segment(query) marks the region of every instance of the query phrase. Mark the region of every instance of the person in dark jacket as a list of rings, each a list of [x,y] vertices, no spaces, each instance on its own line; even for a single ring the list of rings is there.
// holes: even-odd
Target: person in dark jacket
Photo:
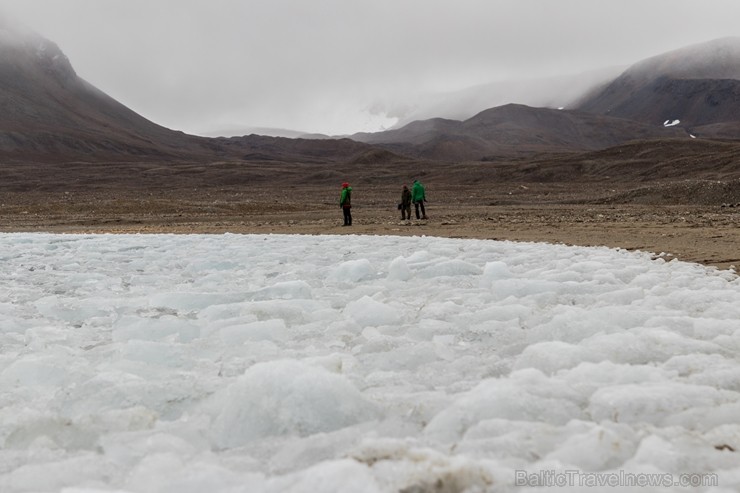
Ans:
[[[342,188],[340,196],[340,202],[339,204],[343,212],[344,222],[343,226],[352,226],[351,205],[351,195],[352,189],[349,184],[346,182],[342,184]]]
[[[412,194],[408,187],[404,184],[403,186],[400,207],[401,205],[402,220],[411,220],[411,210]]]
[[[415,213],[416,219],[427,219],[424,203],[426,201],[425,194],[425,189],[423,185],[416,179],[413,184],[411,192],[412,194],[412,201],[415,207]],[[420,208],[421,210],[421,217],[420,214]]]

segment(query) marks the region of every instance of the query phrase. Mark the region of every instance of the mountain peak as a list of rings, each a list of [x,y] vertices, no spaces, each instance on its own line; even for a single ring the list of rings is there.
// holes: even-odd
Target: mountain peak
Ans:
[[[692,135],[707,137],[725,135],[728,122],[737,121],[740,108],[740,37],[727,37],[678,49],[640,61],[629,68],[602,90],[586,97],[577,107],[587,112],[630,119],[653,125],[663,125],[669,121],[688,129]],[[722,127],[705,127],[712,124],[722,124]]]
[[[655,78],[663,76],[678,79],[740,79],[740,37],[725,37],[706,42],[692,45],[651,57],[635,64],[626,71],[623,75],[641,79],[646,77]]]
[[[0,77],[10,72],[16,72],[18,67],[39,71],[43,74],[49,75],[59,82],[64,83],[70,80],[74,80],[77,76],[68,58],[55,43],[20,25],[13,23],[7,19],[0,16]],[[7,83],[12,81],[3,80]]]

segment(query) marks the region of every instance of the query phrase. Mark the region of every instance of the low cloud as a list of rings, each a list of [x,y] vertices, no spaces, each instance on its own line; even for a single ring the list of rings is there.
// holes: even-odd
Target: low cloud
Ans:
[[[589,0],[463,0],[459,2],[431,2],[427,0],[379,0],[306,2],[302,0],[217,0],[210,2],[191,0],[108,0],[104,3],[87,0],[0,0],[1,8],[60,46],[80,76],[154,122],[193,133],[205,133],[219,125],[271,126],[334,134],[376,130],[413,116],[433,116],[442,94],[459,96],[471,88],[509,81],[538,80],[628,64],[665,51],[735,33],[740,4],[727,0],[706,0],[699,9],[693,0],[627,0],[600,2]],[[496,97],[489,97],[491,105],[515,98],[535,101],[537,86],[530,95],[506,94],[503,84]],[[461,115],[475,110],[461,107],[456,112]]]

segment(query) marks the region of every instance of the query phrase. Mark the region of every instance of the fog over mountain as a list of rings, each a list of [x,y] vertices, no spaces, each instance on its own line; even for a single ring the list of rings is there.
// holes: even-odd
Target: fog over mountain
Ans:
[[[553,77],[501,81],[482,84],[455,91],[421,94],[404,101],[378,107],[373,111],[382,112],[397,121],[390,129],[398,129],[414,121],[438,118],[465,120],[488,108],[514,103],[535,107],[556,108],[570,107],[582,99],[585,94],[611,81],[622,72],[626,67],[610,67],[583,73],[564,75]],[[329,138],[327,134],[313,134],[295,130],[264,127],[245,127],[233,126],[206,132],[207,136],[220,136],[256,134],[292,138]]]
[[[216,139],[190,135],[164,127],[147,119],[119,102],[77,75],[68,58],[55,43],[31,31],[3,23],[0,27],[0,158],[6,162],[103,162],[182,161],[211,162],[215,160],[276,160],[329,162],[336,159],[350,159],[369,151],[368,146],[347,139],[326,144],[320,140],[284,139],[252,135],[240,138]]]
[[[78,76],[67,57],[55,43],[31,31],[3,22],[0,27],[0,146],[6,159],[46,159],[52,156],[89,156],[106,157],[120,160],[120,156],[156,156],[162,158],[189,154],[198,155],[201,150],[196,137],[189,137],[156,124],[137,114]]]
[[[504,81],[483,84],[452,92],[432,94],[420,99],[413,107],[402,107],[392,114],[398,118],[398,122],[393,128],[399,128],[413,121],[439,117],[451,119],[464,120],[472,117],[483,110],[512,103],[521,104],[534,107],[557,108],[569,107],[582,98],[585,93],[611,81],[626,68],[619,66],[582,73],[532,79]]]
[[[462,120],[490,107],[510,103],[553,107],[566,106],[568,84],[551,93],[540,83],[521,82],[550,80],[553,86],[564,75],[589,73],[608,67],[621,67],[679,47],[736,34],[740,5],[735,0],[708,0],[699,4],[689,0],[610,0],[598,2],[591,0],[469,0],[454,2],[375,0],[306,2],[302,0],[261,1],[221,0],[217,2],[164,0],[143,4],[126,0],[89,1],[85,0],[0,0],[0,9],[59,45],[82,77],[134,111],[163,126],[188,133],[212,135],[223,130],[268,128],[334,135],[386,129],[412,120],[438,116]]]
[[[0,150],[5,158],[17,161],[130,161],[139,159],[212,161],[221,160],[370,163],[380,155],[384,162],[407,158],[448,161],[479,161],[556,152],[579,152],[603,149],[636,140],[707,137],[740,138],[740,80],[729,78],[740,72],[740,38],[725,38],[676,50],[635,63],[617,77],[597,85],[598,77],[607,77],[608,72],[587,76],[534,81],[514,87],[504,84],[490,84],[468,91],[453,93],[429,106],[439,112],[435,118],[415,120],[392,131],[353,134],[350,139],[282,131],[282,138],[253,135],[281,130],[256,128],[239,137],[204,138],[174,131],[143,117],[78,76],[67,57],[56,44],[32,32],[4,24],[0,38]],[[518,89],[523,96],[536,86],[540,87],[537,106],[491,103]],[[493,105],[461,120],[441,116],[474,111],[477,104]],[[572,108],[559,106],[567,101],[578,101]]]
[[[510,104],[487,109],[472,117],[459,120],[438,117],[415,121],[396,129],[383,132],[354,134],[353,139],[382,146],[407,155],[450,160],[486,160],[498,157],[542,152],[603,149],[638,139],[693,138],[699,137],[740,139],[740,38],[730,37],[681,48],[635,63],[617,77],[584,93],[573,101],[573,109],[536,108]]]
[[[631,119],[650,124],[678,125],[688,129],[695,135],[709,137],[724,136],[729,128],[737,130],[740,111],[740,37],[729,37],[677,49],[636,63],[600,91],[592,93],[576,105],[581,110],[593,113]],[[740,134],[735,133],[734,138],[739,138]]]

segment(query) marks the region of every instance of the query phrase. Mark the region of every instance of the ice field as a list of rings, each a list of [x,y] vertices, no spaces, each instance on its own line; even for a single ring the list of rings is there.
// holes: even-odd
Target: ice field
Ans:
[[[624,250],[526,243],[410,237],[254,235],[90,235],[0,234],[0,492],[133,493],[307,492],[674,491],[740,491],[740,283],[734,273]]]

